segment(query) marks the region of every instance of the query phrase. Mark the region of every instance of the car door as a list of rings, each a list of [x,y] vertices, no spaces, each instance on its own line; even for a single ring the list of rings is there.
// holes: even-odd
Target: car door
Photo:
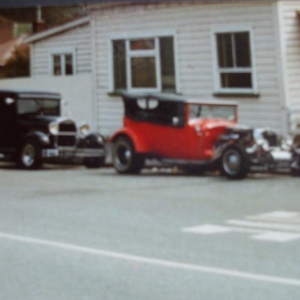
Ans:
[[[16,104],[13,98],[3,97],[1,98],[0,99],[0,148],[11,148],[15,146],[16,146],[17,140],[16,134],[17,134],[16,110]]]
[[[143,132],[144,132],[149,144],[152,151],[151,152],[159,156],[171,158],[182,158],[182,147],[184,147],[181,142],[181,136],[184,135],[184,112],[183,105],[174,101],[158,101],[156,107],[153,100],[153,105],[150,98],[148,105],[148,121],[144,125]]]

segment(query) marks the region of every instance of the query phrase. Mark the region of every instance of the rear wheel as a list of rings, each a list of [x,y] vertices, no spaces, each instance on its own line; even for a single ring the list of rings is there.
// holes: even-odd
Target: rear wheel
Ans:
[[[220,168],[221,174],[225,175],[227,178],[232,179],[242,179],[246,177],[249,170],[249,165],[248,160],[245,153],[240,149],[236,147],[228,147],[224,152],[221,159]]]
[[[112,153],[113,165],[117,172],[121,174],[132,174],[140,172],[144,165],[144,157],[139,154],[135,151],[133,144],[129,138],[125,137],[120,137],[113,143],[113,149]]]
[[[41,148],[39,144],[35,141],[31,140],[26,140],[23,144],[20,149],[18,159],[18,166],[24,169],[37,169],[41,167],[42,163],[42,159]]]

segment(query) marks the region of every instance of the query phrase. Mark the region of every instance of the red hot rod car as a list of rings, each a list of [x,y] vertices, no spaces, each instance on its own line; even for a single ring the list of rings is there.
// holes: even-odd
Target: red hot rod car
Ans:
[[[113,165],[117,172],[122,174],[129,173],[137,173],[143,168],[145,159],[157,159],[164,164],[202,172],[208,169],[219,169],[222,174],[232,179],[244,178],[252,165],[260,165],[273,170],[275,162],[271,154],[256,144],[252,128],[237,126],[238,117],[237,112],[237,102],[197,101],[176,95],[158,94],[143,94],[139,95],[124,93],[123,98],[125,109],[124,126],[111,137]]]

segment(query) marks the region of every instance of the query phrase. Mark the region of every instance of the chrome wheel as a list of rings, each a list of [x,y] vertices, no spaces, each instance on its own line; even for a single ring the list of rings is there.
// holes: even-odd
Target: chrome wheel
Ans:
[[[231,179],[240,179],[244,178],[247,174],[249,169],[248,159],[245,153],[240,149],[236,147],[228,147],[224,152],[221,160],[221,164],[220,169],[221,169],[221,173]]]
[[[113,149],[113,163],[114,167],[118,173],[124,174],[129,173],[138,173],[142,168],[144,164],[144,158],[137,153],[136,154],[133,144],[129,138],[125,137],[120,137],[114,142]]]
[[[24,169],[36,169],[41,167],[42,163],[42,151],[40,146],[36,141],[32,140],[29,140],[24,143],[22,147],[20,148],[18,157],[17,162],[19,166],[20,167]]]
[[[115,155],[114,164],[118,171],[119,170],[124,170],[128,168],[130,166],[132,158],[132,152],[129,144],[122,142],[124,143],[119,143],[115,150]]]
[[[22,150],[21,159],[24,166],[29,168],[33,166],[35,162],[36,155],[36,151],[33,145],[31,144],[26,144],[23,148]]]
[[[224,156],[223,159],[223,163],[225,171],[230,174],[236,174],[239,170],[241,166],[241,157],[237,150],[232,149],[228,151],[227,151]]]

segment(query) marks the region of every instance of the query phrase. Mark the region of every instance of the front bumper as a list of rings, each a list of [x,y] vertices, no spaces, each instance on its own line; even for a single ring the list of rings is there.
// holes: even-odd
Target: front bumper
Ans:
[[[295,167],[294,158],[291,152],[287,150],[283,150],[279,147],[272,148],[267,151],[263,150],[261,147],[257,147],[255,151],[246,151],[249,156],[250,165],[251,169],[256,170],[262,170],[274,172],[291,172],[291,168]]]
[[[51,158],[70,159],[75,158],[73,159],[80,158],[104,158],[105,156],[105,152],[104,148],[98,149],[78,148],[74,149],[56,148],[52,148],[48,149],[43,149],[42,152],[42,156],[44,159]]]

